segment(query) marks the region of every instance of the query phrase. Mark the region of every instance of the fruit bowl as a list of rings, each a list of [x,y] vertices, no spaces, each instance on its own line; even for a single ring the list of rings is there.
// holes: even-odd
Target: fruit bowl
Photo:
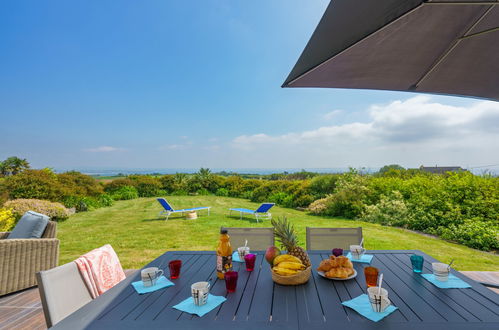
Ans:
[[[298,285],[306,283],[309,279],[311,275],[311,266],[309,266],[309,267],[293,275],[290,275],[286,276],[280,275],[273,271],[272,268],[270,269],[272,276],[272,280],[276,283],[283,285]]]

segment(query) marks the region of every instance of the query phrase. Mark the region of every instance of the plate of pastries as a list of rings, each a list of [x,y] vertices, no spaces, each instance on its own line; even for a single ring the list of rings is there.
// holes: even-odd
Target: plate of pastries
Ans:
[[[322,260],[317,270],[319,275],[326,278],[330,279],[339,280],[347,280],[355,278],[357,275],[357,273],[353,266],[352,262],[347,257],[343,256],[337,256],[332,255],[329,259]]]

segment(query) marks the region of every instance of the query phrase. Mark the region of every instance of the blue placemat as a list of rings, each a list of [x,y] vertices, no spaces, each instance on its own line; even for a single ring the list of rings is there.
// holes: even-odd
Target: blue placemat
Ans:
[[[145,287],[142,281],[133,282],[132,285],[139,294],[143,294],[152,292],[156,291],[160,289],[166,288],[175,285],[165,277],[164,276],[160,276],[154,286]]]
[[[192,296],[186,299],[180,303],[172,307],[184,312],[190,313],[191,314],[195,314],[201,317],[212,310],[218,306],[222,303],[226,301],[226,298],[222,296],[214,296],[209,294],[206,305],[200,306],[195,305]]]
[[[368,298],[367,294],[363,294],[353,299],[348,301],[342,302],[342,305],[346,306],[351,308],[357,312],[361,315],[375,322],[377,322],[387,316],[393,312],[398,308],[392,305],[386,308],[385,312],[378,313],[373,311]]]
[[[445,282],[439,281],[435,278],[434,274],[421,274],[424,278],[439,288],[472,288],[469,284],[452,274],[449,274],[449,276],[448,281]]]
[[[245,262],[243,259],[242,261],[239,259],[239,255],[237,251],[235,251],[234,253],[233,251],[232,257],[232,261],[234,262]],[[251,254],[255,254],[256,256],[256,253],[251,252]]]
[[[353,259],[351,254],[352,253],[348,252],[347,257],[348,258],[353,262],[367,263],[370,264],[374,256],[375,255],[371,255],[365,254],[361,256],[361,259]]]

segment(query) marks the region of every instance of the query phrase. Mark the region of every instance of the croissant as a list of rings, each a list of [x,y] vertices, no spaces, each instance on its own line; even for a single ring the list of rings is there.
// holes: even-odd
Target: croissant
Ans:
[[[318,268],[316,269],[319,271],[327,272],[328,271],[332,268],[334,267],[331,260],[330,259],[326,259],[322,261],[321,262]]]
[[[351,261],[347,257],[343,256],[340,256],[336,258],[337,265],[338,267],[353,268],[353,265]]]
[[[325,276],[329,278],[348,278],[349,276],[353,274],[353,269],[341,267],[337,267],[339,268],[333,268],[329,270],[329,271],[325,273]]]

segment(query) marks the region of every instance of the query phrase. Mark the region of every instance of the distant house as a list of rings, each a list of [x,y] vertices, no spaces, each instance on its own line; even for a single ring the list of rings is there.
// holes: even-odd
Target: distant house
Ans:
[[[443,174],[447,172],[460,172],[467,171],[467,170],[462,168],[459,166],[442,166],[426,167],[422,165],[418,168],[422,171],[437,174]]]

